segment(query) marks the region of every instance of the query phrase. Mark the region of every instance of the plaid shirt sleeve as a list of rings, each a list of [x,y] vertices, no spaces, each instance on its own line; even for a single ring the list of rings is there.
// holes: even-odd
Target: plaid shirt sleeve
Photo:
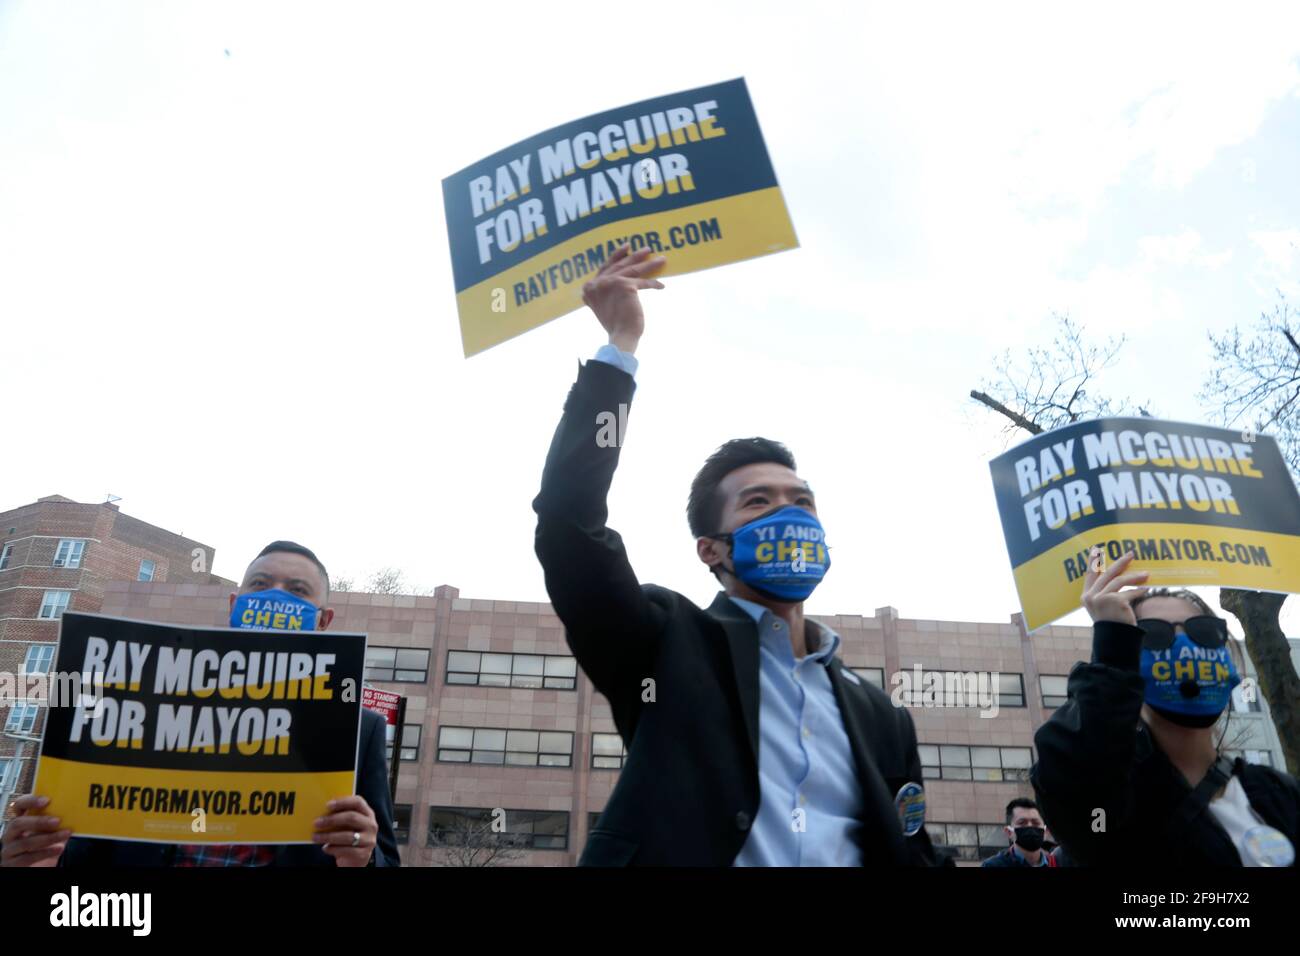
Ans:
[[[201,844],[203,845],[181,845],[177,847],[177,853],[172,865],[180,867],[222,867],[269,866],[274,860],[274,848],[265,846],[242,845]]]

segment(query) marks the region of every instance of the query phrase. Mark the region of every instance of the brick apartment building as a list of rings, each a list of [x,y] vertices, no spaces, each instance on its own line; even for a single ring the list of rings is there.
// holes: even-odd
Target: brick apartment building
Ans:
[[[43,674],[51,668],[58,631],[58,618],[65,609],[99,613],[109,582],[138,581],[205,584],[222,581],[207,571],[212,567],[214,548],[121,513],[116,503],[83,504],[56,494],[0,514],[0,672],[19,675]],[[43,707],[30,701],[0,701],[0,786],[17,774],[16,792],[28,792],[35,767],[35,746],[27,745],[21,766],[13,766],[20,743],[14,737],[40,736],[44,723]]]
[[[331,628],[368,633],[367,684],[404,695],[408,700],[396,804],[401,851],[405,865],[458,865],[456,852],[438,846],[488,823],[495,808],[505,810],[504,823],[518,847],[495,862],[506,865],[570,865],[576,862],[594,818],[604,806],[619,775],[624,753],[607,704],[577,667],[553,611],[547,604],[461,598],[456,587],[442,586],[429,597],[334,592],[329,600],[337,615]],[[864,678],[893,691],[893,675],[921,666],[927,671],[1000,673],[997,715],[982,718],[977,707],[913,707],[928,798],[927,825],[934,840],[951,847],[969,865],[1007,845],[1001,831],[1005,805],[1013,797],[1032,794],[1026,776],[1033,759],[1032,733],[1065,698],[1065,677],[1074,663],[1090,655],[1091,628],[1052,626],[1029,637],[1015,616],[1006,624],[911,620],[884,606],[871,615],[816,616],[843,637],[842,659]],[[149,583],[127,580],[106,584],[102,609],[106,614],[182,624],[224,626],[230,587],[174,581]],[[1260,704],[1238,700],[1225,748],[1280,766],[1276,734]]]

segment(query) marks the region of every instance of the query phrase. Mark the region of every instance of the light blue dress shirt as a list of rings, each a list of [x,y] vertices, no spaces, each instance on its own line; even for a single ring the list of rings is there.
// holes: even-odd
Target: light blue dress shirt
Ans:
[[[638,360],[630,353],[624,352],[611,343],[601,347],[595,355],[595,359],[618,367],[634,377],[638,367]]]
[[[858,866],[862,857],[855,837],[863,802],[852,751],[826,666],[841,641],[837,633],[813,621],[807,622],[820,639],[817,649],[796,661],[785,623],[764,606],[734,597],[730,600],[756,620],[760,648],[759,760],[760,806],[747,838],[733,866]],[[635,357],[608,343],[594,357],[634,375],[638,365]]]
[[[760,669],[759,752],[760,807],[750,833],[733,865],[742,866],[860,866],[862,854],[855,838],[863,802],[853,755],[826,666],[841,641],[837,633],[810,620],[811,629],[820,635],[817,649],[795,660],[786,623],[762,605],[733,597],[732,602],[753,617],[758,627]]]

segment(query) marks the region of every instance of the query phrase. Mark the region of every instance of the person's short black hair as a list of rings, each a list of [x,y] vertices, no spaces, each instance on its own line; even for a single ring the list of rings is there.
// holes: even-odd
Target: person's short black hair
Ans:
[[[330,589],[330,581],[328,573],[324,565],[312,550],[298,543],[286,540],[278,540],[270,543],[260,551],[254,560],[271,553],[288,553],[297,554],[307,558],[320,570],[325,582],[325,593],[327,597]]]
[[[1039,810],[1038,806],[1034,800],[1027,798],[1020,797],[1011,800],[1006,807],[1006,822],[1009,826],[1014,817],[1014,813],[1015,809],[1019,808]]]
[[[711,454],[692,482],[687,509],[688,524],[694,537],[708,537],[718,532],[723,503],[718,496],[718,486],[726,475],[737,469],[751,464],[773,462],[797,471],[794,455],[782,443],[759,437],[729,440]]]

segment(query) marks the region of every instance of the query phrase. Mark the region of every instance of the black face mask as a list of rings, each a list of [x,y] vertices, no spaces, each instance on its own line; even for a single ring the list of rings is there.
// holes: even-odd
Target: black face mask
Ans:
[[[1032,852],[1042,848],[1044,840],[1045,828],[1041,827],[1015,827],[1016,843],[1024,850]]]

